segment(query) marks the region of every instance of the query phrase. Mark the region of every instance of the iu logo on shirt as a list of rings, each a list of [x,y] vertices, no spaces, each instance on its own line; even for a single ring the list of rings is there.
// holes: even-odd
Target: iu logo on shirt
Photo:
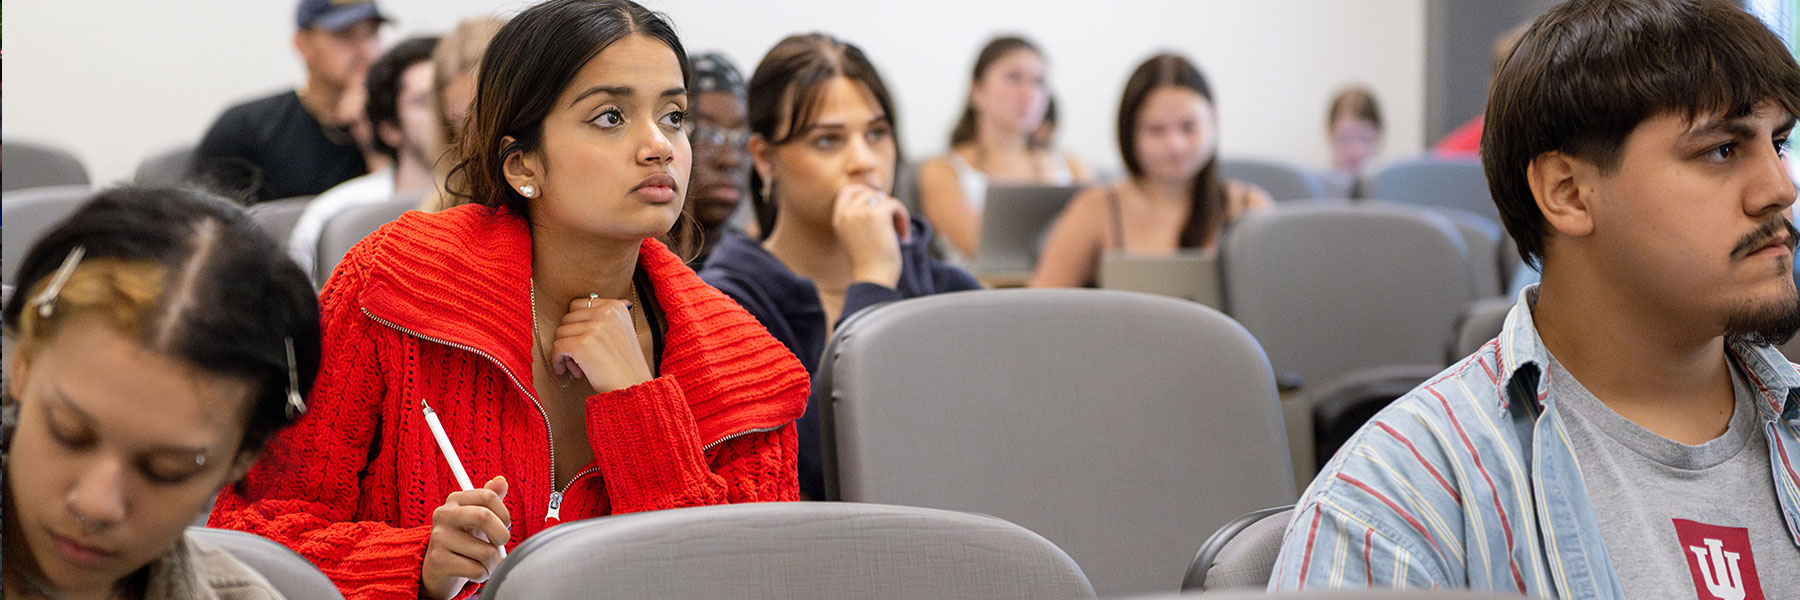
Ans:
[[[1698,600],[1764,600],[1747,529],[1717,526],[1683,519],[1672,519],[1695,586]]]

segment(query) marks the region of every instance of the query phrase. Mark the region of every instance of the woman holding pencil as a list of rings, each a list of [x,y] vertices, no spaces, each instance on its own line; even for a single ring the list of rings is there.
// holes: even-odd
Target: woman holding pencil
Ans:
[[[497,34],[480,68],[477,98],[460,142],[462,194],[473,203],[435,214],[410,213],[366,238],[349,252],[321,296],[325,355],[310,414],[274,442],[240,490],[222,495],[210,523],[275,537],[313,561],[351,598],[468,597],[509,547],[561,521],[667,508],[796,498],[795,427],[807,401],[808,379],[798,361],[738,304],[705,284],[656,238],[678,224],[692,160],[684,126],[688,66],[682,46],[663,17],[625,0],[554,0],[525,9]],[[441,450],[423,409],[428,402],[452,452]],[[471,484],[461,486],[451,462],[460,463]]]

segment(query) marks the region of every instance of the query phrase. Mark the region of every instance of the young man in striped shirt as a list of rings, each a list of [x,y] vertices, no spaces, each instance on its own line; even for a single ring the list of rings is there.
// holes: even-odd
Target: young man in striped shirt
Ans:
[[[1792,273],[1796,234],[1785,214],[1797,195],[1784,164],[1787,138],[1800,111],[1800,66],[1764,24],[1726,0],[1572,0],[1539,17],[1501,70],[1492,88],[1482,154],[1492,192],[1509,232],[1544,278],[1522,294],[1498,338],[1382,411],[1340,450],[1302,497],[1288,528],[1269,588],[1456,587],[1568,598],[1800,599],[1800,372],[1773,348],[1800,328],[1800,308]]]

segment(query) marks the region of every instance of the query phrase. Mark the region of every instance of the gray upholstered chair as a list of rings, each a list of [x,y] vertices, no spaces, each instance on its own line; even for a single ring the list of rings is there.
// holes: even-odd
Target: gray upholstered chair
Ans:
[[[0,160],[5,164],[4,173],[0,173],[0,190],[8,192],[22,189],[52,186],[87,186],[90,182],[89,176],[81,161],[68,151],[48,145],[14,140],[0,141]]]
[[[189,539],[199,541],[223,550],[261,574],[288,599],[342,600],[342,596],[333,582],[309,561],[292,550],[272,540],[253,534],[234,530],[191,527],[185,532]]]
[[[1235,221],[1222,239],[1220,259],[1226,310],[1262,344],[1276,373],[1315,389],[1359,369],[1396,364],[1444,364],[1443,348],[1463,307],[1473,299],[1472,269],[1464,242],[1454,223],[1429,209],[1388,203],[1284,203]]]
[[[1293,507],[1288,505],[1254,511],[1228,523],[1210,536],[1201,546],[1189,568],[1182,585],[1183,592],[1240,589],[1265,589],[1270,578]]]
[[[1450,207],[1430,207],[1432,211],[1445,217],[1453,223],[1464,242],[1472,272],[1472,292],[1477,299],[1500,295],[1507,282],[1503,277],[1499,255],[1503,248],[1502,239],[1508,237],[1500,224],[1474,212]]]
[[[30,247],[47,231],[63,221],[95,194],[95,190],[83,185],[67,185],[7,191],[0,201],[0,220],[4,225],[0,230],[0,246],[4,246],[0,258],[1,277],[7,283],[17,285],[14,280]]]
[[[134,184],[143,185],[172,186],[182,184],[190,177],[195,149],[193,144],[182,144],[161,151],[141,161],[136,168],[132,180]]]
[[[1480,214],[1496,223],[1501,223],[1497,208],[1491,197],[1482,165],[1478,160],[1422,158],[1397,162],[1386,166],[1372,177],[1367,194],[1368,198],[1415,204],[1456,208]]]
[[[1454,340],[1447,349],[1447,360],[1452,363],[1472,354],[1482,346],[1500,334],[1510,310],[1515,306],[1517,298],[1508,296],[1495,296],[1474,301],[1467,305],[1458,320]]]
[[[1246,511],[1295,500],[1292,465],[1272,374],[1254,338],[1223,314],[1192,302],[1121,291],[1024,289],[965,292],[916,298],[868,309],[841,324],[825,353],[816,385],[829,390],[829,400],[820,402],[827,498],[932,507],[994,515],[1038,532],[1070,553],[1103,596],[1173,590],[1192,556],[1195,542]]]
[[[611,516],[563,524],[544,531],[520,544],[495,571],[482,591],[483,600],[530,600],[559,598],[690,599],[860,598],[870,600],[928,598],[948,600],[1089,599],[1096,597],[1080,568],[1050,541],[1019,526],[993,517],[922,508],[849,503],[795,502],[708,506]]]
[[[314,196],[295,197],[257,203],[248,208],[249,215],[279,244],[285,245],[297,221]]]
[[[316,254],[314,280],[322,286],[351,247],[382,226],[398,218],[406,212],[418,207],[419,198],[409,196],[379,203],[355,207],[338,214],[328,220],[320,236]]]
[[[1272,200],[1279,201],[1316,199],[1324,197],[1325,193],[1323,185],[1316,174],[1302,166],[1279,161],[1260,159],[1237,158],[1233,159],[1218,159],[1218,176],[1244,181],[1258,186],[1268,192]]]

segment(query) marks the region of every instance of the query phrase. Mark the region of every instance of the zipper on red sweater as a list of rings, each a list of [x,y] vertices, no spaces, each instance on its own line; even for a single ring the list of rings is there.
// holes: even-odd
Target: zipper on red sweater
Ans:
[[[366,308],[361,308],[362,313],[375,322],[413,337],[473,353],[490,361],[502,370],[522,393],[537,409],[544,423],[550,453],[548,481],[552,482],[551,505],[554,511],[561,505],[561,494],[554,491],[555,471],[555,456],[554,437],[546,411],[529,389],[525,387],[512,371],[502,362],[488,353],[470,346],[428,336],[398,325],[374,315]]]
[[[585,476],[601,471],[597,466],[579,472],[566,483],[560,491],[553,490],[549,497],[549,505],[545,520],[546,527],[555,525],[561,522],[560,517],[560,509],[567,491],[572,489],[573,485]]]
[[[598,466],[578,472],[560,491],[551,491],[549,505],[545,521],[547,526],[552,526],[560,523],[560,509],[567,491],[572,488],[574,484],[584,477],[599,471]],[[708,450],[727,441],[750,434],[774,431],[786,426],[785,425],[767,428],[751,429],[731,434],[704,446],[703,450]]]

